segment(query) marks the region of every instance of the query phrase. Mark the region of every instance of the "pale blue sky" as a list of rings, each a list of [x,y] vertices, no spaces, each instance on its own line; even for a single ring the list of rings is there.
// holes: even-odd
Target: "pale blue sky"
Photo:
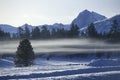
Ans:
[[[27,23],[33,25],[51,24],[58,23],[62,23],[67,24],[71,23],[71,22],[79,13],[85,9],[92,11],[98,12],[99,13],[108,17],[110,17],[117,14],[120,14],[120,0],[0,0],[0,24],[9,24],[15,26],[19,26],[25,23]]]

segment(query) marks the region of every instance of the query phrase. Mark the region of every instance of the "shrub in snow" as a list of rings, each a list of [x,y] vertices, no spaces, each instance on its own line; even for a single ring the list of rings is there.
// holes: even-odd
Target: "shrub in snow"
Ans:
[[[32,46],[31,45],[31,44],[28,39],[25,39],[21,41],[17,49],[14,63],[15,63],[16,66],[19,67],[29,66],[33,64],[33,61],[35,57]]]

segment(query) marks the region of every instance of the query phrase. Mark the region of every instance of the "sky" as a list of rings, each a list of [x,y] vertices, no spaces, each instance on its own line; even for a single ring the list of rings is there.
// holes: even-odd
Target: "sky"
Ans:
[[[118,14],[120,14],[120,0],[0,0],[0,24],[8,24],[14,26],[20,26],[26,23],[36,26],[39,25],[48,24],[61,23],[66,24],[70,24],[75,17],[81,12],[86,9],[90,11],[94,11],[107,17],[109,17],[108,18]]]

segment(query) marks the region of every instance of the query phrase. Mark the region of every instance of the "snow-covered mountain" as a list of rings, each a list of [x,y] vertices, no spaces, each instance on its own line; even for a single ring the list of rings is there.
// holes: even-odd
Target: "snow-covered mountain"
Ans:
[[[4,32],[8,32],[12,34],[13,33],[17,33],[17,27],[12,26],[10,25],[4,24],[0,24],[0,29],[4,31]]]
[[[120,25],[120,15],[117,15],[113,17],[108,19],[102,20],[103,21],[94,22],[95,26],[96,29],[98,33],[108,33],[110,30],[112,26],[114,20],[117,20],[119,27]]]
[[[94,22],[97,21],[105,19],[106,17],[97,13],[92,11],[93,12],[87,11],[89,10],[85,10],[83,11],[77,16],[78,17],[74,19],[71,24],[77,25],[80,29],[81,28],[88,26],[89,24]]]
[[[42,25],[38,26],[41,30],[42,28],[42,26],[46,26],[49,31],[52,31],[53,27],[55,29],[60,29],[64,28],[65,30],[69,30],[70,29],[70,25],[68,24],[56,23],[52,25]]]
[[[104,16],[92,11],[93,12],[87,11],[89,10],[85,10],[81,12],[77,17],[77,18],[74,19],[71,24],[68,24],[56,23],[52,25],[46,25],[48,24],[43,25],[39,25],[36,27],[39,27],[42,31],[42,26],[46,26],[49,31],[50,31],[54,28],[57,29],[64,28],[65,30],[69,30],[71,26],[69,25],[73,24],[78,26],[79,27],[81,32],[85,31],[84,32],[87,30],[87,26],[91,23],[93,22],[95,25],[96,30],[100,33],[108,33],[111,27],[113,20],[115,20],[115,18],[118,22],[120,26],[120,15],[117,15],[111,18],[107,18]],[[3,31],[11,33],[11,34],[16,33],[18,32],[18,28],[10,25],[4,24],[0,24],[0,29],[4,30]],[[37,26],[33,26],[28,24],[24,24],[24,25],[18,27],[22,27],[24,30],[26,25],[30,30],[31,32],[32,30],[33,29]]]
[[[98,33],[105,34],[103,33],[108,33],[110,30],[112,26],[114,20],[117,20],[119,27],[120,25],[120,15],[115,15],[117,16],[114,16],[110,18],[98,21],[94,22],[94,25]],[[87,31],[87,27],[89,26],[82,28],[81,27],[80,31],[85,33]]]
[[[61,23],[56,23],[52,25],[49,25],[45,24],[45,25],[34,26],[27,24],[25,24],[21,26],[18,26],[25,30],[26,25],[29,29],[31,33],[32,31],[35,27],[39,27],[40,30],[42,30],[42,26],[46,26],[49,31],[50,31],[54,28],[57,29],[65,28],[63,29],[68,30],[70,29],[70,25],[68,24],[65,25]],[[4,32],[8,32],[11,33],[11,34],[19,32],[18,31],[18,27],[11,26],[6,24],[0,24],[0,29],[4,31]]]
[[[31,33],[32,31],[35,27],[35,26],[30,25],[26,23],[27,24],[25,24],[21,26],[18,26],[25,30],[25,27],[28,27]]]

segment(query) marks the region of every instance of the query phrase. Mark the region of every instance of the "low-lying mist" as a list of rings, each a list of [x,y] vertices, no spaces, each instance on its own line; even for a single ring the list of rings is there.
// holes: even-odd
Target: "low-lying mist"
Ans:
[[[88,53],[103,52],[111,52],[120,51],[120,45],[118,44],[110,44],[103,42],[93,40],[92,42],[92,40],[76,39],[58,39],[54,40],[30,40],[31,43],[33,47],[35,53],[55,53],[59,52],[64,53]],[[15,41],[0,41],[0,54],[6,54],[4,53],[11,54],[15,54],[16,51],[19,44],[19,41],[17,40]]]

